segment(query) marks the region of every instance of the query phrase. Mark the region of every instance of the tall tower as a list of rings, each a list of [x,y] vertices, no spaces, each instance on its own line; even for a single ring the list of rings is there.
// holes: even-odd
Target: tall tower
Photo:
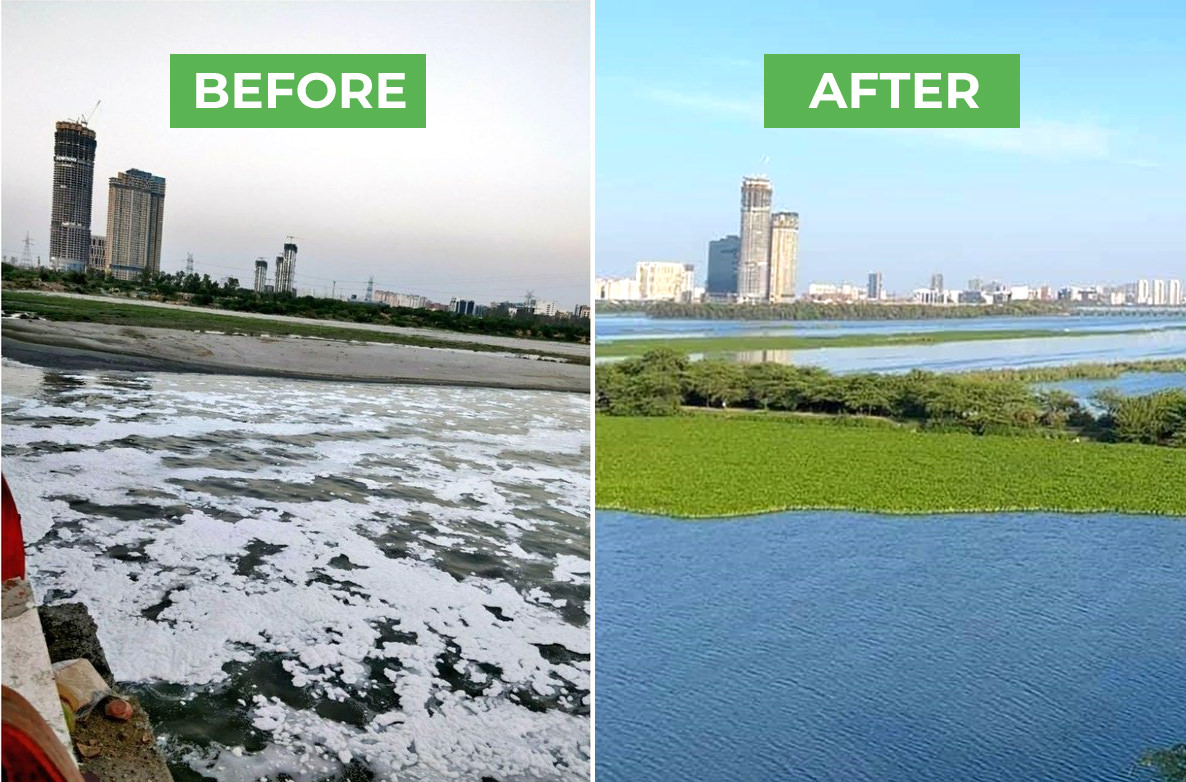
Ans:
[[[85,122],[60,121],[55,124],[54,160],[50,239],[50,263],[52,268],[61,268],[71,271],[85,271],[89,259],[94,163],[97,144],[95,132],[88,127]]]
[[[374,288],[373,281],[373,275],[368,280],[365,297],[365,302],[369,304],[373,302],[373,292]]]
[[[740,244],[738,274],[738,298],[743,301],[764,301],[768,298],[771,220],[772,185],[765,176],[743,177],[741,196]]]
[[[256,259],[255,263],[254,292],[261,294],[266,291],[267,269],[267,261],[261,257]]]
[[[159,274],[163,220],[163,204],[166,186],[165,179],[137,169],[130,169],[109,179],[109,186],[106,249],[106,270],[118,279],[132,280],[147,272],[153,275]]]
[[[275,289],[277,293],[284,293],[295,294],[295,260],[298,249],[296,244],[288,240],[283,246],[283,255],[276,258],[276,272]],[[289,240],[293,239],[290,235]]]
[[[798,240],[800,219],[798,212],[780,212],[772,214],[771,223],[771,239],[768,300],[773,303],[794,301],[796,291]]]

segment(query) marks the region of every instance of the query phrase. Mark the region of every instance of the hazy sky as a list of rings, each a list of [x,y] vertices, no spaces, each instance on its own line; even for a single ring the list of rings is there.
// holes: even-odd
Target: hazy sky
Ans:
[[[942,272],[950,286],[978,277],[1032,284],[1126,281],[1152,276],[1186,276],[1186,3],[1161,2],[1002,0],[998,2],[809,0],[706,3],[598,1],[596,25],[597,151],[597,272],[630,273],[637,259],[693,262],[703,280],[707,241],[738,230],[740,177],[765,170],[774,184],[774,208],[801,212],[800,282],[864,282],[867,272],[880,269],[890,290],[904,291],[928,284],[931,272]],[[762,126],[762,54],[767,53],[1021,53],[1022,128],[1010,130],[765,130]]]
[[[371,274],[378,289],[489,301],[521,298],[526,289],[565,308],[588,301],[590,178],[590,19],[585,2],[516,2],[228,3],[4,2],[2,13],[2,236],[4,256],[20,254],[26,229],[35,243],[34,253],[48,259],[54,122],[89,112],[99,98],[103,104],[91,124],[98,141],[91,231],[105,233],[108,177],[132,167],[167,178],[161,267],[165,272],[184,268],[186,252],[193,252],[196,271],[250,281],[257,255],[273,262],[288,234],[298,237],[297,286],[362,294]],[[334,53],[426,53],[428,129],[169,129],[169,53]]]

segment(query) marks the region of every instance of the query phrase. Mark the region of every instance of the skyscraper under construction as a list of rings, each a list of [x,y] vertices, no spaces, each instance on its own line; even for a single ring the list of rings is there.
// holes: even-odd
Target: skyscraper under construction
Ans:
[[[91,218],[94,165],[97,144],[96,133],[82,121],[58,121],[55,126],[54,160],[50,239],[50,267],[74,271],[85,271],[91,253]]]
[[[768,295],[769,285],[769,273],[772,189],[769,179],[762,177],[745,177],[742,182],[741,199],[740,248],[738,266],[738,298],[742,301],[765,301]]]
[[[276,258],[275,271],[275,292],[279,294],[287,293],[295,295],[295,260],[297,252],[297,245],[291,241],[285,243],[283,247],[283,255]]]

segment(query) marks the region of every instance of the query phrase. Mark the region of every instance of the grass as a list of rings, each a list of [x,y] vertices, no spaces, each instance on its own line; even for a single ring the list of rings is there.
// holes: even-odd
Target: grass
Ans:
[[[892,424],[864,425],[753,413],[695,414],[664,418],[630,418],[599,415],[596,420],[596,507],[690,518],[711,518],[798,509],[839,509],[894,513],[1041,511],[1186,514],[1186,449],[1054,439],[927,432]]]
[[[895,345],[917,345],[1013,339],[1067,337],[1147,333],[1153,330],[1136,328],[1124,330],[1092,330],[1072,331],[1053,329],[954,330],[892,334],[851,334],[831,336],[772,336],[766,335],[663,339],[632,339],[596,343],[596,356],[601,357],[638,356],[651,349],[670,348],[686,354],[701,353],[707,354],[767,350],[787,350],[838,347],[869,347]]]
[[[92,322],[113,325],[148,328],[168,328],[195,331],[214,331],[252,335],[293,335],[343,341],[361,341],[425,347],[459,349],[477,351],[543,355],[574,363],[586,363],[585,359],[537,350],[520,349],[451,339],[439,339],[391,331],[357,329],[319,324],[312,321],[305,323],[277,321],[254,317],[245,317],[196,308],[166,308],[111,301],[98,301],[25,292],[4,291],[2,302],[4,312],[29,312],[53,321]]]

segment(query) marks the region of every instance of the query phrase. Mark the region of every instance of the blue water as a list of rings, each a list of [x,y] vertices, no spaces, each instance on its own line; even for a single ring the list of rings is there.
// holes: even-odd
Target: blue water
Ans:
[[[1116,378],[1106,379],[1077,379],[1037,384],[1038,388],[1056,388],[1064,390],[1072,394],[1082,403],[1090,404],[1093,395],[1102,389],[1113,389],[1125,395],[1144,395],[1165,390],[1186,388],[1186,373],[1125,373]]]
[[[786,335],[821,336],[844,334],[884,334],[963,330],[971,331],[1029,329],[1080,331],[1084,330],[1099,331],[1182,327],[1186,309],[1175,314],[1133,315],[1096,315],[1021,317],[988,317],[961,319],[818,321],[783,321],[656,319],[640,315],[597,315],[595,327],[597,342],[607,342],[623,339],[675,339],[713,336]]]
[[[726,321],[664,321],[635,316],[597,316],[596,338],[599,343],[632,338],[668,338],[675,342],[683,338],[705,335],[887,333],[963,330],[1055,329],[1068,332],[1150,329],[1150,333],[1100,334],[1070,337],[1048,337],[943,343],[928,345],[892,345],[861,347],[836,347],[795,350],[763,350],[724,354],[741,363],[773,362],[824,368],[834,372],[904,372],[914,369],[948,372],[1065,365],[1077,363],[1153,360],[1186,356],[1186,330],[1182,329],[1183,320],[1163,317],[1077,316],[1018,318],[980,318],[967,320],[770,322]],[[619,359],[595,359],[596,364]]]
[[[892,517],[846,513],[786,513],[745,520],[690,522],[599,511],[597,518],[596,757],[599,782],[663,780],[834,780],[838,782],[1098,782],[1154,778],[1135,763],[1144,751],[1186,741],[1186,519],[1035,514]]]

